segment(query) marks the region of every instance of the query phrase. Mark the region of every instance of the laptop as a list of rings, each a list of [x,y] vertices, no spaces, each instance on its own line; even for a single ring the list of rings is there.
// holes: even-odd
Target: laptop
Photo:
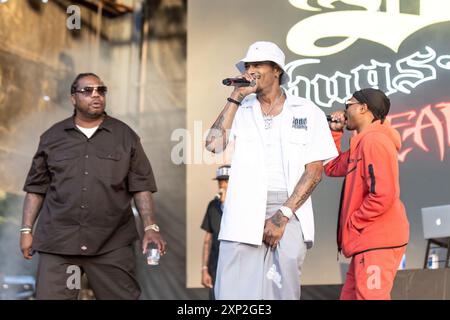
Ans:
[[[450,237],[450,205],[441,205],[443,206],[426,207],[421,209],[423,228],[424,238],[427,239],[441,238]]]

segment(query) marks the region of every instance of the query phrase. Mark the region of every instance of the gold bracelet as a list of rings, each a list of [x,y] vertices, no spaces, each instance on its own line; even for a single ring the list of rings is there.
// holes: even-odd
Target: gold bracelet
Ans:
[[[156,232],[160,232],[159,226],[156,224],[152,224],[144,228],[144,232],[149,231],[147,230],[152,230]]]

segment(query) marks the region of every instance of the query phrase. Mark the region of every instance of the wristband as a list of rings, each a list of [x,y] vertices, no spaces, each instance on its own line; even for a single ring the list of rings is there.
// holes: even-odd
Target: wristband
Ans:
[[[240,104],[242,103],[230,97],[229,98],[228,96],[227,101],[235,104],[238,106],[242,105]]]
[[[286,206],[283,206],[279,208],[279,209],[285,217],[286,216],[289,220],[292,217],[293,213],[293,212],[290,208]]]

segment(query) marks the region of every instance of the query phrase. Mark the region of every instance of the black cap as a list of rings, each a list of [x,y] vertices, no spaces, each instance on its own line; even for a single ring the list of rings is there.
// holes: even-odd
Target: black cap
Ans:
[[[375,119],[383,121],[386,117],[389,112],[390,108],[390,99],[386,96],[384,92],[380,90],[372,88],[366,88],[358,91],[354,92],[353,97],[361,103],[367,104],[368,108],[373,114]]]

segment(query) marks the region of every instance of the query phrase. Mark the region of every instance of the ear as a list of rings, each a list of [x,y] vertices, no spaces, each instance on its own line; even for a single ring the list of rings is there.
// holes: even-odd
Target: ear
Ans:
[[[282,71],[277,65],[276,70],[277,72],[276,77],[277,78],[279,78],[281,75]]]
[[[358,107],[360,111],[361,114],[366,114],[367,112],[371,112],[368,107],[367,104],[363,103],[365,104],[358,105],[360,106]]]
[[[279,78],[281,73],[281,68],[280,70],[279,66],[274,63],[272,63],[272,67],[275,73],[275,78]]]
[[[74,107],[76,104],[76,99],[74,94],[71,94],[70,97],[71,101]]]

